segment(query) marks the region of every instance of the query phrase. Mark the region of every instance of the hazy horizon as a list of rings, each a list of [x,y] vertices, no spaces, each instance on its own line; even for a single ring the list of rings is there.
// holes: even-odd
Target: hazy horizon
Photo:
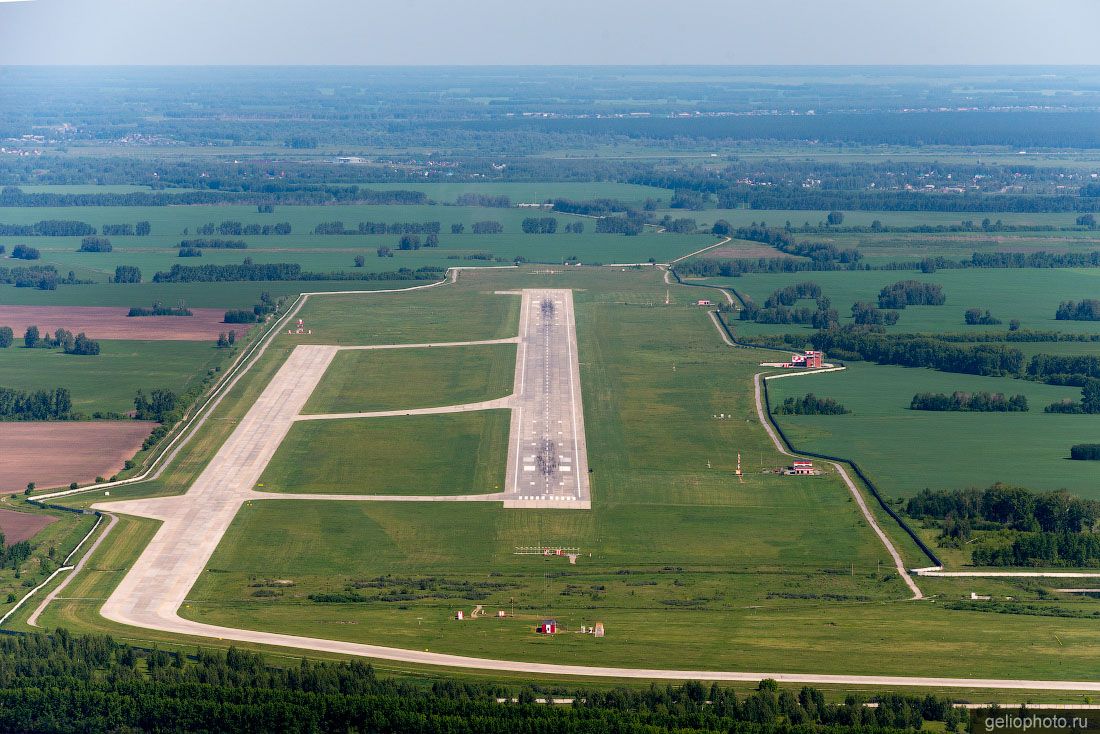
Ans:
[[[699,0],[670,11],[665,4],[612,0],[594,3],[564,0],[538,18],[503,0],[472,0],[459,6],[437,0],[414,0],[378,9],[370,3],[324,0],[304,4],[287,0],[99,0],[37,0],[0,2],[0,65],[513,66],[818,66],[1076,66],[1100,63],[1091,28],[1100,20],[1100,6],[1090,0],[1053,0],[1040,9],[1025,0],[977,0],[964,4],[938,0],[905,6],[868,0],[844,0],[810,5],[794,0],[777,0],[769,4]]]

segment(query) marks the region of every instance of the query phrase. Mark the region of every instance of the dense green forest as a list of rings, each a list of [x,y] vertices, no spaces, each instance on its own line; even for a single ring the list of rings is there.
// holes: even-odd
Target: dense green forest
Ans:
[[[341,732],[406,732],[410,734],[496,732],[586,733],[717,732],[865,733],[920,729],[927,722],[943,722],[954,732],[968,714],[936,696],[908,696],[891,693],[830,703],[819,690],[780,688],[773,680],[762,681],[753,692],[741,696],[717,684],[652,685],[646,688],[594,689],[500,685],[443,680],[426,685],[381,677],[365,662],[323,663],[306,661],[272,668],[259,655],[231,648],[226,652],[199,650],[193,655],[131,647],[105,636],[73,636],[59,629],[52,634],[0,637],[0,732]],[[555,706],[539,702],[546,697],[569,701]]]

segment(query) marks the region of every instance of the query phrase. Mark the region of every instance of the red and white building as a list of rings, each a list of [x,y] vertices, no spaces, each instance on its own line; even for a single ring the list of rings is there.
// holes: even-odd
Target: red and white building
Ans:
[[[807,350],[802,354],[792,354],[790,362],[786,366],[794,368],[821,368],[824,363],[824,354],[820,351]]]
[[[536,630],[539,634],[545,634],[552,635],[557,633],[557,625],[556,620],[545,620],[539,624]]]
[[[790,470],[790,474],[797,475],[811,475],[815,474],[812,461],[806,460],[794,460]]]

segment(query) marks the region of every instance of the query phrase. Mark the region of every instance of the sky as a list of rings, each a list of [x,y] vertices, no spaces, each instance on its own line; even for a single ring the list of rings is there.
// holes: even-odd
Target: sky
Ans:
[[[1099,0],[681,0],[555,0],[541,3],[530,0],[123,0],[0,0],[0,64],[121,65],[259,64],[374,65],[747,64],[1100,64],[1100,47],[1094,32],[1100,22]]]

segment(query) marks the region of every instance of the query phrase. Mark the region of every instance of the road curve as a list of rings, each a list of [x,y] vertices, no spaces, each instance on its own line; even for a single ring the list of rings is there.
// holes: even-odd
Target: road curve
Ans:
[[[102,516],[108,520],[102,531],[79,560],[72,568],[68,576],[44,598],[27,619],[27,625],[34,627],[39,627],[37,623],[39,618],[49,604],[56,599],[63,590],[75,579],[102,542],[110,533],[117,521],[117,517],[106,513]]]
[[[865,519],[881,541],[892,558],[898,573],[913,594],[912,599],[916,601],[925,597],[908,571],[897,549],[882,529],[866,503],[862,494],[843,466],[836,462],[827,462],[835,468],[845,483],[859,507]],[[769,421],[763,406],[762,395],[762,383],[765,378],[763,373],[757,373],[754,377],[754,393],[756,409],[758,418],[779,452],[788,456],[797,456],[786,448]],[[802,375],[816,374],[814,372],[796,373]],[[797,376],[793,373],[785,376]]]

